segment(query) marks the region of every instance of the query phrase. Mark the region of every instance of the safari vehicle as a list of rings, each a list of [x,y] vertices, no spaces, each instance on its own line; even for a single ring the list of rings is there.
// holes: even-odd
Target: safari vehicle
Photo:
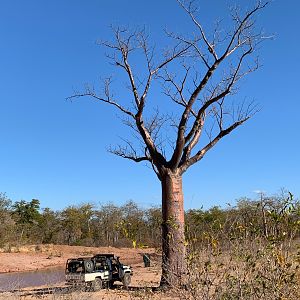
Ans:
[[[131,267],[123,264],[119,261],[119,257],[116,257],[112,254],[98,254],[91,257],[71,258],[67,260],[66,265],[66,269],[65,271],[67,284],[75,286],[83,286],[90,290],[97,291],[105,287],[110,288],[117,281],[122,282],[124,287],[127,289],[131,281],[131,277],[133,273]]]

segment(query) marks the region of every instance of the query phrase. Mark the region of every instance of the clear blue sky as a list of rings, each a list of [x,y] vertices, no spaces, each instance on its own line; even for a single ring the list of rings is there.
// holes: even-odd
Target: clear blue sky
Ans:
[[[106,152],[108,146],[115,143],[125,130],[111,109],[87,99],[81,99],[71,103],[64,99],[73,93],[73,88],[79,88],[88,82],[96,84],[101,76],[111,73],[111,67],[104,58],[102,49],[94,42],[101,38],[107,39],[110,35],[109,24],[146,25],[153,38],[160,45],[163,27],[184,31],[190,28],[189,21],[173,0],[132,1],[70,0],[0,0],[0,6],[0,182],[0,190],[14,201],[40,199],[42,207],[60,209],[68,205],[89,202],[97,203],[111,201],[120,204],[132,199],[144,206],[160,205],[160,184],[151,170],[145,166],[121,159]],[[244,81],[241,86],[241,97],[247,96],[256,100],[262,108],[259,114],[221,142],[199,163],[187,172],[184,178],[184,188],[186,208],[209,207],[213,205],[224,205],[242,196],[257,197],[253,190],[262,190],[273,195],[283,186],[299,197],[300,193],[299,130],[300,99],[298,94],[300,61],[297,57],[300,46],[299,34],[300,22],[299,18],[300,2],[295,0],[282,1],[276,0],[259,16],[259,24],[269,32],[276,35],[275,40],[264,44],[260,52],[263,67]],[[235,1],[213,1],[203,5],[203,21],[207,23],[217,16],[222,16],[227,13],[227,5]],[[241,6],[251,1],[237,1]]]

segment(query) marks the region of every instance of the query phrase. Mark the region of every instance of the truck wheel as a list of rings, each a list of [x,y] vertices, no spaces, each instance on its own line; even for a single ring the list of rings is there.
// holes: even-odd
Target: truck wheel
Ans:
[[[101,290],[103,286],[103,282],[102,282],[101,278],[95,278],[94,282],[93,280],[92,288],[94,292],[100,291]]]
[[[88,273],[91,273],[94,269],[94,265],[92,261],[90,260],[88,260],[84,262],[85,271]]]
[[[123,278],[122,279],[123,286],[124,286],[127,290],[131,282],[131,277],[129,273],[125,273]]]

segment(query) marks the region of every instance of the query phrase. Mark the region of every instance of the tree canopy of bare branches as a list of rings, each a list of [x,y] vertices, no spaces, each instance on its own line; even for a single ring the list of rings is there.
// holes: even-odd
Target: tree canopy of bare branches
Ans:
[[[184,246],[175,249],[184,239],[183,201],[181,175],[190,167],[202,159],[206,153],[223,138],[251,118],[259,110],[254,103],[238,99],[237,93],[241,79],[258,69],[259,65],[256,54],[256,49],[265,38],[261,30],[256,28],[255,16],[268,5],[267,1],[259,1],[250,9],[246,11],[235,8],[230,10],[232,27],[227,30],[222,29],[222,22],[217,22],[212,32],[207,32],[202,23],[198,2],[189,0],[174,0],[186,15],[191,26],[190,33],[179,33],[166,30],[167,49],[158,49],[153,46],[145,28],[132,30],[122,27],[112,27],[113,37],[112,41],[102,41],[101,45],[107,48],[107,59],[127,77],[128,96],[131,100],[119,98],[113,91],[114,78],[110,77],[103,81],[103,90],[99,92],[95,87],[87,86],[82,92],[74,93],[69,99],[89,96],[98,101],[112,106],[123,115],[123,122],[132,129],[139,142],[124,139],[122,144],[108,150],[121,157],[138,162],[149,162],[162,184],[163,233],[164,235],[163,250],[165,257],[164,264],[173,266],[165,268],[165,276],[171,269],[180,277],[178,269],[174,264],[173,256],[184,257]],[[151,94],[150,90],[152,86],[160,87],[162,92],[157,100],[157,94]],[[172,218],[178,227],[175,235],[171,225],[167,225]],[[151,101],[156,107],[151,115]],[[173,242],[167,237],[171,232],[173,236]],[[163,102],[165,97],[169,102]]]

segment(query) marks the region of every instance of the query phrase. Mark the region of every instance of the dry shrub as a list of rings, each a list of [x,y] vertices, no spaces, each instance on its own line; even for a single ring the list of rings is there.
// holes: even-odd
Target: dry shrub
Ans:
[[[298,251],[292,250],[282,243],[276,243],[264,241],[257,239],[253,241],[245,240],[237,240],[231,243],[231,249],[221,250],[216,243],[205,250],[190,252],[188,259],[189,271],[187,276],[185,289],[177,289],[181,299],[214,300],[257,300],[261,299],[268,300],[296,300],[300,299],[299,274],[299,268],[300,256]]]

